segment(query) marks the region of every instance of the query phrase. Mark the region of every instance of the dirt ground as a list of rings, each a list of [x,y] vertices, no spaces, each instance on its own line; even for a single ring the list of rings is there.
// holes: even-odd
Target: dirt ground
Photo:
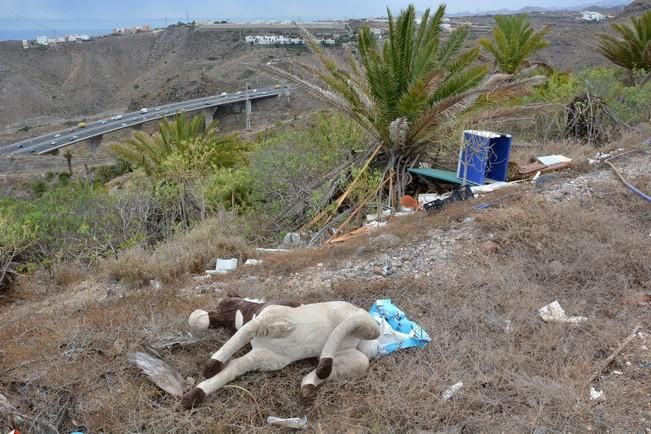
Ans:
[[[262,257],[263,265],[243,267],[231,275],[202,279],[189,277],[158,289],[129,290],[119,284],[96,276],[63,288],[49,286],[35,278],[25,281],[0,307],[0,391],[34,432],[68,432],[82,427],[87,432],[277,432],[265,423],[267,416],[308,418],[307,432],[435,432],[458,433],[491,432],[651,432],[651,205],[628,191],[605,163],[596,161],[525,184],[452,205],[435,215],[417,214],[392,221],[384,228],[337,245]],[[429,333],[433,341],[423,349],[405,350],[374,360],[365,378],[324,382],[313,405],[303,405],[298,398],[300,379],[315,366],[316,361],[302,361],[275,373],[249,373],[211,396],[194,412],[183,411],[178,400],[158,388],[127,361],[128,352],[144,351],[157,355],[179,370],[189,384],[201,380],[197,363],[204,360],[228,338],[224,332],[194,333],[197,343],[169,345],[170,339],[188,336],[187,316],[194,308],[208,308],[229,291],[267,299],[286,296],[306,302],[345,300],[367,309],[378,298],[390,298]],[[651,193],[651,150],[647,147],[612,161],[642,192]],[[582,315],[589,319],[578,325],[542,322],[536,310],[556,299],[569,315]],[[623,351],[600,373],[600,368],[637,325],[641,327]],[[464,386],[451,400],[442,400],[442,392],[461,380]],[[602,399],[590,400],[590,388],[603,392]],[[0,432],[11,430],[6,418],[1,419]],[[481,212],[474,208],[483,202],[492,204]]]

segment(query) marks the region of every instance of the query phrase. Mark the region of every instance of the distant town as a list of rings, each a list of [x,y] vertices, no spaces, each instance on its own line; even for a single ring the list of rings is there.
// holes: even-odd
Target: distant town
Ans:
[[[237,23],[224,20],[220,21],[204,21],[188,23],[179,22],[175,25],[194,25],[200,29],[213,30],[233,30],[237,29],[244,30],[263,30],[277,31],[295,29],[296,25],[294,21],[287,20],[283,21],[258,21]],[[91,40],[95,37],[88,34],[70,34],[68,35],[50,37],[45,35],[37,36],[35,40],[22,40],[23,48],[28,49],[30,44],[43,47],[63,43],[79,43]],[[303,38],[281,35],[263,34],[247,35],[244,41],[252,45],[305,45]],[[312,30],[344,30],[349,20],[337,20],[335,21],[317,21],[300,23],[306,28]],[[163,31],[165,28],[153,29],[147,23],[140,26],[113,28],[111,35],[127,35],[141,33]],[[579,11],[576,20],[591,22],[600,22],[612,18],[597,11]],[[387,17],[370,17],[359,21],[378,24],[378,27],[371,27],[371,32],[377,37],[381,39],[386,30],[381,25],[388,22]],[[454,23],[446,17],[441,25],[441,31],[453,31],[456,25],[468,25],[472,26],[472,22],[462,22]],[[322,45],[334,45],[337,41],[333,38],[318,39]],[[545,14],[542,11],[536,13]]]

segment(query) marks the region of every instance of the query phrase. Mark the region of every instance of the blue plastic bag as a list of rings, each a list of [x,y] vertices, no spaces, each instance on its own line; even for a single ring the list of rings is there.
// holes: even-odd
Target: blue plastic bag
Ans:
[[[369,308],[369,313],[378,320],[382,333],[379,339],[377,351],[378,356],[385,355],[403,349],[414,347],[422,348],[432,340],[427,333],[417,324],[406,317],[405,313],[388,299],[379,299]]]

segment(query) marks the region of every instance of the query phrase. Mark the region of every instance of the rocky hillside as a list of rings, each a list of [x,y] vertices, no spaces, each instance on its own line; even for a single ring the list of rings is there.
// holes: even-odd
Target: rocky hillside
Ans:
[[[24,50],[19,42],[0,42],[0,127],[0,128],[32,118],[66,119],[113,110],[122,110],[198,97],[243,88],[247,80],[254,87],[273,84],[275,79],[260,73],[251,65],[277,57],[285,57],[306,51],[284,50],[271,48],[257,49],[249,47],[241,40],[239,32],[220,32],[198,31],[188,27],[175,27],[162,32],[103,37],[87,43],[75,44],[68,43],[46,48],[34,47]]]

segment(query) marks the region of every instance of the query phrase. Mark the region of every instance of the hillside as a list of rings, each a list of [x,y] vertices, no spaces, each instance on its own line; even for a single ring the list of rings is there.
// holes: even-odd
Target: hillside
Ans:
[[[296,50],[252,49],[239,39],[239,32],[218,32],[196,31],[188,27],[174,27],[162,32],[103,37],[91,42],[79,44],[69,43],[54,47],[22,49],[20,42],[0,42],[0,100],[4,101],[0,108],[0,128],[33,118],[40,118],[42,123],[112,111],[118,111],[242,89],[247,81],[254,87],[269,85],[278,81],[248,66],[280,56],[296,55]]]
[[[184,275],[178,280],[134,290],[110,277],[120,264],[105,263],[88,276],[71,276],[67,285],[49,286],[46,275],[35,275],[24,283],[0,307],[0,394],[0,414],[8,408],[40,432],[269,432],[265,417],[308,417],[308,432],[434,432],[457,433],[494,432],[647,432],[651,427],[649,400],[651,330],[649,326],[651,258],[649,206],[621,184],[606,164],[581,161],[577,169],[541,177],[537,181],[450,206],[430,217],[423,212],[391,222],[382,229],[339,244],[262,257],[262,265],[244,267],[229,275],[209,277]],[[278,371],[249,373],[213,395],[193,413],[181,409],[178,399],[160,390],[128,362],[127,353],[142,350],[159,356],[180,371],[188,386],[200,379],[197,361],[203,361],[228,337],[223,331],[188,334],[187,316],[195,308],[210,308],[229,291],[250,297],[304,301],[346,300],[366,308],[379,298],[390,298],[431,335],[433,341],[423,349],[402,350],[373,361],[365,378],[324,382],[313,405],[298,401],[299,380],[316,365],[308,359]],[[651,191],[648,147],[618,158],[615,163],[627,178],[644,191]],[[570,314],[588,317],[582,324],[544,323],[536,310],[555,300]],[[188,255],[209,248],[206,228],[199,228],[188,241],[171,246],[178,261],[195,260]],[[219,241],[223,254],[254,255],[233,234]],[[608,358],[637,326],[642,326],[610,365]],[[462,380],[464,386],[451,400],[441,398],[446,388]],[[130,258],[128,267],[138,272],[148,259],[141,255]],[[590,386],[605,393],[601,399],[590,400]],[[0,429],[6,432],[12,428],[0,417]],[[480,203],[492,204],[481,212],[473,208]]]
[[[0,130],[6,134],[2,141],[17,139],[13,134],[23,125],[35,126],[102,113],[115,112],[239,89],[248,81],[253,87],[267,85],[277,82],[276,78],[261,73],[253,65],[273,59],[300,59],[310,63],[311,55],[303,48],[271,48],[251,47],[245,44],[240,31],[202,31],[182,26],[155,33],[102,37],[90,42],[61,44],[55,47],[22,49],[20,42],[0,42]],[[608,23],[588,23],[580,21],[575,11],[532,13],[530,19],[535,27],[551,25],[550,46],[538,54],[538,59],[563,69],[578,69],[603,63],[603,59],[594,50],[594,33],[607,30]],[[472,22],[471,39],[488,36],[494,21],[491,15],[466,17],[454,17],[452,22],[461,23]],[[318,102],[307,99],[303,108],[309,109],[320,106]],[[637,1],[626,10],[638,8]]]

